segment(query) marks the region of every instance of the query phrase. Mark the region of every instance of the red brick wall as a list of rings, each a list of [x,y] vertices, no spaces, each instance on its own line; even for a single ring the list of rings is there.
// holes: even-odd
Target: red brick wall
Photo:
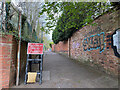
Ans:
[[[74,33],[72,37],[70,39],[70,54],[71,58],[73,58],[79,60],[80,62],[87,63],[92,66],[105,72],[112,75],[118,75],[118,60],[120,60],[120,58],[119,58],[115,55],[114,50],[112,47],[112,35],[115,31],[116,29],[120,28],[120,23],[117,22],[120,20],[120,16],[119,16],[120,11],[116,11],[116,12],[104,14],[105,15],[101,16],[94,21],[93,23],[94,23],[98,24],[94,26],[90,25],[84,27],[78,31]],[[97,44],[92,44],[95,43]]]
[[[69,53],[68,52],[68,41],[62,41],[64,42],[60,42],[57,44],[52,45],[52,51],[59,52]]]
[[[2,46],[0,46],[0,90],[2,89]],[[1,34],[0,37],[1,39]],[[0,42],[1,44],[1,40]]]
[[[79,30],[72,35],[71,38],[68,39],[68,42],[64,43],[65,42],[60,42],[57,44],[53,45],[52,50],[53,51],[59,52],[64,51],[68,51],[68,56],[79,61],[83,63],[85,63],[98,69],[111,75],[117,76],[118,74],[118,67],[120,58],[120,54],[118,57],[118,54],[116,55],[115,47],[113,47],[113,38],[112,40],[113,35],[118,28],[120,28],[120,22],[119,24],[120,18],[120,10],[119,10],[112,13],[110,12],[103,15],[97,18],[93,23],[97,24],[95,25],[88,25]]]
[[[55,52],[55,44],[53,44],[52,47],[52,51]]]
[[[17,60],[17,48],[18,44],[17,46],[17,41],[13,36],[12,40],[12,44],[11,49],[12,47],[11,53],[11,57],[10,70],[10,80],[9,81],[10,85],[8,86],[11,86],[15,84],[16,78],[16,74]]]
[[[8,36],[0,37],[1,42],[0,43],[0,48],[1,46],[0,52],[1,58],[0,59],[2,67],[1,69],[0,69],[2,73],[1,72],[0,74],[2,74],[2,80],[0,82],[2,86],[2,88],[8,88],[9,87],[10,75],[10,66],[12,58],[11,59],[11,55],[12,47],[11,49],[12,45],[12,38],[14,38],[10,35]]]
[[[0,76],[3,76],[1,77],[0,78],[0,84],[2,88],[8,88],[13,85],[15,84],[16,78],[16,73],[17,57],[17,50],[18,46],[17,41],[12,35],[3,35],[5,36],[0,36],[0,66],[3,66],[1,67],[0,68]],[[20,70],[21,70],[20,72],[23,72],[25,70],[25,66],[27,54],[26,55],[27,51],[26,52],[27,48],[27,42],[22,42],[21,45],[21,58],[20,56],[21,63]],[[24,73],[20,74],[22,75]]]

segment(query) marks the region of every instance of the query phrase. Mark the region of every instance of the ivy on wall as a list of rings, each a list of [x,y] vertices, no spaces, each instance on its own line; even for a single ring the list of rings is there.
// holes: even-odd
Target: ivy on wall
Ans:
[[[14,9],[10,2],[6,2],[5,5],[5,19],[2,21],[6,23],[3,23],[1,33],[4,35],[12,35],[16,37],[18,39],[19,39],[18,34],[18,29],[19,15],[19,11],[15,10],[15,7]],[[32,32],[32,28],[30,24],[27,24],[30,22],[27,21],[27,17],[26,16],[22,14],[21,18],[22,17],[21,23],[22,21],[21,26],[21,39],[25,41],[34,42],[38,41],[37,40],[37,36],[35,30],[33,31],[35,32]],[[5,29],[4,27],[5,25]]]

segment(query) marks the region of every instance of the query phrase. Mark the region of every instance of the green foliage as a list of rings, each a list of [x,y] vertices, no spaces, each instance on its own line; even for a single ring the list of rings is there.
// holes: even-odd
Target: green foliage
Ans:
[[[19,11],[17,11],[17,8],[15,11],[15,7],[14,9],[10,2],[6,2],[5,5],[6,5],[5,8],[6,15],[5,18],[5,25],[1,25],[4,26],[1,28],[3,28],[1,32],[3,35],[12,35],[16,37],[18,39],[19,39],[18,34],[18,27],[19,29],[18,25],[19,19],[18,20],[19,16]],[[22,17],[21,23],[22,21],[21,26],[21,39],[25,41],[38,42],[37,39],[36,31],[34,29],[32,33],[32,30],[31,25],[28,23],[27,18],[26,16],[22,14],[21,18]]]
[[[48,17],[46,20],[49,22],[46,24],[46,28],[47,27],[52,30],[53,28],[54,26],[55,28],[52,35],[53,42],[56,44],[60,41],[62,41],[66,40],[76,31],[86,25],[91,24],[91,23],[94,19],[95,18],[102,14],[110,9],[111,5],[110,3],[102,2],[47,2],[43,7],[42,12],[40,12],[40,16],[41,15],[45,12],[47,13]],[[95,25],[94,23],[93,25]]]
[[[23,29],[25,25],[25,20],[26,22],[27,18],[25,15],[22,15],[22,29]]]
[[[49,44],[52,49],[52,44],[51,43]]]
[[[51,42],[50,41],[49,45],[52,49],[52,45],[55,43]]]
[[[12,31],[13,30],[13,26],[12,25],[9,21],[10,10],[10,6],[11,2],[7,2],[5,3],[6,7],[6,15],[5,19],[6,23],[5,21],[6,27],[5,26],[6,30]]]
[[[111,4],[114,8],[119,9],[120,9],[120,1],[118,2],[111,2]]]

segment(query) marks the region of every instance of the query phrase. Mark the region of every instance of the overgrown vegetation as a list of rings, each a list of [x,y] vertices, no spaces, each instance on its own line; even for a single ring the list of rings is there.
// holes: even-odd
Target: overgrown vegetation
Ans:
[[[52,48],[52,45],[55,43],[51,42],[49,44],[50,48]]]
[[[18,27],[19,19],[19,12],[16,8],[16,11],[14,7],[13,9],[14,5],[13,7],[10,2],[6,2],[5,5],[5,10],[3,14],[4,14],[2,18],[3,18],[2,26],[2,30],[1,31],[3,34],[12,35],[16,37],[18,39],[19,39],[18,36],[18,31],[19,25]],[[22,18],[21,23],[22,21],[21,26],[21,36],[22,40],[34,42],[38,42],[36,32],[34,29],[32,32],[32,26],[28,23],[27,18],[26,16],[22,14],[21,16]]]
[[[119,7],[119,3],[102,2],[47,2],[43,7],[42,12],[39,14],[41,15],[45,12],[47,13],[48,17],[47,19],[48,23],[46,24],[46,28],[47,27],[52,30],[53,29],[55,30],[53,32],[52,37],[53,41],[56,45],[59,41],[63,41],[68,39],[74,32],[78,30],[84,26],[89,24],[97,17],[103,14],[107,11],[111,10],[111,8],[115,7]],[[53,27],[54,27],[56,28],[54,29]]]

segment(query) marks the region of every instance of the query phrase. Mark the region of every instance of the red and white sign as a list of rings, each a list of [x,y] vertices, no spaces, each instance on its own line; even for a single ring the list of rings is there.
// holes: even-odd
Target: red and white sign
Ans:
[[[43,54],[43,44],[41,43],[28,43],[28,47],[27,54]]]

